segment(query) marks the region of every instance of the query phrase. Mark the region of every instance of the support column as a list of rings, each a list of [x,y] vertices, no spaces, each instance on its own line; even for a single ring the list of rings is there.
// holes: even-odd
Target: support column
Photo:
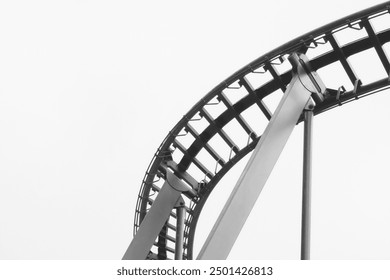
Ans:
[[[310,244],[311,210],[311,188],[312,166],[312,143],[313,109],[313,105],[310,104],[304,112],[304,140],[303,163],[303,177],[302,200],[302,219],[301,224],[301,260],[310,260]]]
[[[185,217],[185,211],[186,213],[184,199],[180,198],[177,205],[176,210],[176,232],[175,253],[175,260],[181,260],[183,259],[183,255],[184,247],[183,249],[184,241],[184,237]]]

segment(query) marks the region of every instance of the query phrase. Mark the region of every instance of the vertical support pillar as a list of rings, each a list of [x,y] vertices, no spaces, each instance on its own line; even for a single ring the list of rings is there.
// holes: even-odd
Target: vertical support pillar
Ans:
[[[303,177],[302,200],[302,205],[301,246],[301,260],[310,260],[310,248],[311,206],[311,188],[312,166],[312,143],[313,109],[313,105],[309,104],[307,108],[304,111],[304,140],[303,163]]]
[[[175,260],[181,260],[183,259],[183,255],[184,247],[183,249],[184,241],[184,236],[185,216],[185,212],[186,212],[185,208],[185,204],[183,198],[181,197],[178,202],[177,206],[176,207],[176,232],[175,253]]]

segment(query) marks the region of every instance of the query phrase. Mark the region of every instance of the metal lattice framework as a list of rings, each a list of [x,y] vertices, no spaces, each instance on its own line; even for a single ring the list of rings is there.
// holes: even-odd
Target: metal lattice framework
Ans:
[[[385,52],[385,44],[390,42],[390,26],[377,31],[375,27],[376,21],[390,16],[390,1],[346,17],[301,36],[262,56],[238,71],[217,86],[198,102],[177,124],[169,133],[158,149],[148,168],[142,183],[136,207],[134,226],[135,235],[143,219],[153,203],[166,178],[166,169],[171,170],[193,189],[197,192],[196,196],[189,193],[183,193],[186,204],[183,259],[193,259],[193,244],[197,222],[203,207],[210,194],[221,179],[234,165],[254,149],[273,113],[270,100],[280,98],[292,78],[291,66],[285,61],[287,56],[294,52],[306,53],[310,60],[311,67],[320,73],[328,70],[337,71],[330,85],[325,82],[328,92],[325,100],[314,108],[315,115],[385,89],[389,87],[390,62]],[[176,212],[172,211],[168,220],[157,238],[148,258],[155,259],[170,259],[175,251]],[[367,82],[357,74],[356,67],[351,61],[351,57],[357,56],[368,52],[377,63],[378,71],[384,74],[373,81]],[[342,44],[338,41],[348,33],[354,32],[354,39]],[[264,126],[260,127],[256,122],[256,118],[264,120]],[[241,134],[237,135],[237,129],[231,130],[231,126],[240,127]]]

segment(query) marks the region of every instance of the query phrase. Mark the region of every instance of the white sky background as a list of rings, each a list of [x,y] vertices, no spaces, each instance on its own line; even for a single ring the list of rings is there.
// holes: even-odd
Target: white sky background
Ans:
[[[0,259],[120,259],[132,238],[133,218],[136,200],[144,173],[154,153],[168,132],[193,105],[216,85],[237,70],[261,55],[298,36],[341,17],[382,2],[378,1],[274,1],[267,1],[59,1],[2,1],[0,7]],[[387,130],[389,117],[389,92],[384,92],[331,111],[315,118],[314,153],[312,255],[314,259],[390,259],[390,216],[388,166],[390,134]],[[302,153],[302,130],[300,125],[294,133],[258,203],[230,255],[234,259],[299,259],[300,198]],[[198,241],[208,233],[207,222],[201,220]],[[239,172],[234,172],[221,184],[233,186]],[[209,213],[215,213],[219,205],[211,205]]]

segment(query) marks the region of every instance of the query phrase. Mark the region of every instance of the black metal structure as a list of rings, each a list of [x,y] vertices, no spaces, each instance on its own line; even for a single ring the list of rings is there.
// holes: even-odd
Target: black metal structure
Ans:
[[[314,116],[346,103],[388,88],[390,84],[390,63],[384,48],[385,44],[390,42],[390,25],[380,30],[375,30],[375,22],[385,17],[390,18],[390,2],[386,2],[338,20],[299,37],[262,56],[233,74],[203,97],[176,125],[169,133],[158,149],[147,170],[140,190],[135,214],[134,229],[135,234],[165,180],[165,171],[169,169],[196,191],[196,196],[184,192],[186,205],[185,212],[184,246],[183,259],[193,259],[193,243],[197,222],[202,209],[210,194],[221,179],[237,162],[254,149],[265,127],[258,127],[253,121],[254,114],[267,123],[273,113],[269,99],[282,95],[292,78],[291,66],[286,60],[287,56],[294,52],[306,53],[310,60],[311,67],[318,72],[328,69],[337,72],[338,80],[332,81],[332,85],[325,84],[328,88],[325,100],[314,108]],[[172,211],[169,219],[161,231],[149,255],[148,259],[172,259],[175,253],[176,231],[176,211]],[[350,58],[368,51],[373,57],[378,62],[378,66],[383,74],[380,78],[366,83],[363,77],[359,77]],[[337,41],[347,32],[354,32],[357,38],[341,44]],[[241,135],[230,134],[230,126],[240,127]]]

